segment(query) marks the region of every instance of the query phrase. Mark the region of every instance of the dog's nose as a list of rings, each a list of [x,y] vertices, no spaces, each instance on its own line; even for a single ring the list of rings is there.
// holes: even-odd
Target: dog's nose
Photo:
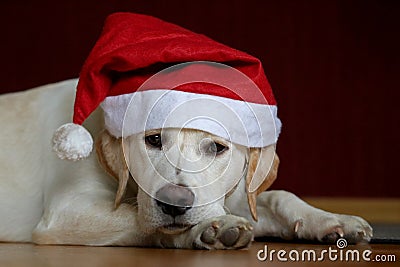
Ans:
[[[193,205],[195,196],[193,192],[189,188],[182,186],[172,184],[168,184],[160,189],[156,192],[156,202],[163,212],[164,213],[170,215],[174,217],[185,214],[187,210],[191,209]]]

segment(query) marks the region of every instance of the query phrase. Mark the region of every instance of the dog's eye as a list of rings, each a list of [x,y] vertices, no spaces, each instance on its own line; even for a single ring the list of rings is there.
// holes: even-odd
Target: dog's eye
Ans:
[[[213,142],[213,143],[210,147],[210,152],[218,154],[220,154],[227,150],[228,148],[228,147],[219,143],[215,142]]]
[[[161,148],[162,146],[161,135],[159,134],[155,134],[153,135],[149,135],[145,137],[145,142],[149,145],[154,147]]]

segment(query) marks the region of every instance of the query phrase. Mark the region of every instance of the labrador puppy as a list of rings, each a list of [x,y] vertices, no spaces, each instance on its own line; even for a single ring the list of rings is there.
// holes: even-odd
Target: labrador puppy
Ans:
[[[330,242],[342,237],[353,243],[371,240],[373,230],[366,221],[360,217],[330,213],[313,207],[287,191],[265,191],[276,178],[279,162],[274,146],[258,149],[241,146],[199,130],[167,128],[155,130],[117,139],[104,130],[101,110],[95,111],[85,123],[85,127],[96,137],[96,153],[81,161],[73,162],[58,159],[52,151],[49,142],[55,129],[61,124],[70,119],[77,80],[70,80],[22,92],[0,96],[0,122],[2,126],[0,138],[0,241],[11,242],[32,242],[38,244],[66,244],[100,246],[110,245],[121,246],[148,246],[176,248],[223,249],[237,249],[249,246],[254,237],[267,236],[284,238],[288,240],[301,239]],[[248,190],[253,182],[261,183],[256,191]]]

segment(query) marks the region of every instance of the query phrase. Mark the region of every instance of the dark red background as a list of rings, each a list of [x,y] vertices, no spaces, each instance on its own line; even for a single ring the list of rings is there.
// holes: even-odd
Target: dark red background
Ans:
[[[0,85],[1,93],[22,90],[35,86],[78,76],[80,67],[96,40],[106,15],[115,11],[131,11],[153,15],[204,34],[226,44],[245,51],[261,59],[278,101],[280,117],[284,123],[278,147],[281,163],[280,176],[273,188],[283,188],[301,195],[399,197],[400,136],[399,99],[400,1],[364,0],[323,1],[287,0],[282,1],[228,0],[176,1],[146,0],[109,1],[89,0],[43,1],[3,0],[0,4],[1,43],[1,74]]]

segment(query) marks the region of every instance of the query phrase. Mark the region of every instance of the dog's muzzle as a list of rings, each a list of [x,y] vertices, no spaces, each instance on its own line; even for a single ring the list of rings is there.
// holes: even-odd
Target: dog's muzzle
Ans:
[[[188,210],[192,208],[195,198],[194,193],[188,188],[182,185],[167,184],[163,187],[157,191],[155,196],[157,205],[160,207],[163,213],[170,216],[174,218],[174,222],[177,216],[184,215]],[[187,230],[191,225],[189,225],[173,222],[175,223],[161,227],[159,230],[164,233],[169,234],[176,234]]]

